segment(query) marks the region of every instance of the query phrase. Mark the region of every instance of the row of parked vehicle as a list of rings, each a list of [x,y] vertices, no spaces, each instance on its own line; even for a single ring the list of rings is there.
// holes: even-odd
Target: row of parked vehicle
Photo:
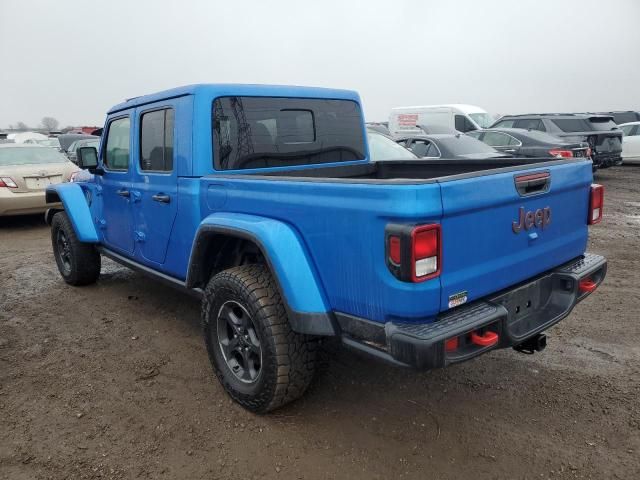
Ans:
[[[438,105],[432,106],[399,107],[393,109],[388,122],[368,124],[372,145],[372,158],[379,160],[390,160],[395,153],[389,146],[386,150],[379,147],[390,139],[413,152],[417,157],[430,159],[497,158],[506,156],[523,157],[558,157],[562,158],[589,157],[593,160],[593,169],[606,168],[628,162],[640,162],[640,112],[580,113],[563,114],[553,113],[503,116],[496,121],[482,108],[470,105]],[[386,141],[375,135],[384,135],[388,137]]]

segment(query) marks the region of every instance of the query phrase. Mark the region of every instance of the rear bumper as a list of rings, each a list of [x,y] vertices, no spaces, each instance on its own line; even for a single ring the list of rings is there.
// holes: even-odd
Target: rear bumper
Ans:
[[[605,258],[599,255],[587,254],[562,266],[512,288],[441,314],[434,323],[388,323],[381,327],[365,320],[347,316],[337,316],[343,332],[343,342],[350,346],[398,364],[424,369],[438,368],[470,359],[494,349],[516,346],[547,329],[567,316],[576,304],[588,296],[603,280],[606,274],[607,263]]]
[[[623,161],[623,159],[620,152],[613,154],[596,154],[593,158],[593,164],[601,168],[607,168],[612,166],[621,165]]]
[[[17,215],[25,215],[45,212],[46,209],[51,207],[51,205],[47,205],[45,199],[45,191],[18,193],[11,192],[10,189],[0,189],[0,216]]]

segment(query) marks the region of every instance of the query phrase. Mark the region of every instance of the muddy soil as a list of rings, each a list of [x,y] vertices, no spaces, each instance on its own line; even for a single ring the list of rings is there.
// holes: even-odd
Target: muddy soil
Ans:
[[[150,478],[155,479],[345,479],[436,479],[640,478],[640,168],[622,167],[598,173],[597,180],[607,188],[604,223],[592,229],[590,250],[609,257],[609,274],[603,287],[575,309],[574,314],[549,331],[549,346],[543,353],[527,356],[508,349],[445,370],[417,372],[381,365],[346,351],[333,350],[327,369],[302,400],[265,417],[251,414],[232,403],[212,375],[199,329],[199,301],[105,260],[100,281],[94,286],[73,289],[62,282],[51,254],[49,230],[39,217],[0,219],[0,479]]]

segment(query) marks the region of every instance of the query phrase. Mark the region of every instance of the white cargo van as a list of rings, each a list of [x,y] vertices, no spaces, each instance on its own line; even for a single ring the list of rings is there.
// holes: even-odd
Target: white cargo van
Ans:
[[[489,127],[494,121],[493,117],[483,109],[477,106],[460,104],[419,106],[407,107],[397,107],[392,109],[389,119],[389,129],[392,136],[418,134],[425,133],[418,126],[442,126],[457,130],[461,132],[466,132]]]

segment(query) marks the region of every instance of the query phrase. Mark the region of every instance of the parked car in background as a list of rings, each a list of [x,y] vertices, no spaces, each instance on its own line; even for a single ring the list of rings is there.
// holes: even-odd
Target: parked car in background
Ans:
[[[549,113],[543,114],[505,115],[490,128],[517,128],[543,131],[564,139],[569,142],[587,142],[591,150],[594,170],[598,168],[605,168],[622,163],[622,132],[616,125],[611,116],[586,114],[560,114]]]
[[[614,111],[610,112],[601,112],[597,115],[602,115],[611,116],[616,124],[620,125],[633,122],[640,121],[640,112],[636,111]]]
[[[419,156],[417,156],[409,150],[395,142],[392,138],[371,127],[367,127],[367,138],[369,149],[369,154],[371,161],[400,160],[417,160]]]
[[[640,121],[629,123],[618,125],[623,132],[622,149],[623,163],[640,163]]]
[[[46,204],[45,197],[45,189],[50,185],[68,182],[72,174],[79,170],[63,154],[51,148],[41,146],[24,144],[0,144],[0,216],[41,213],[52,206]]]
[[[60,143],[61,147],[60,149],[63,153],[67,154],[69,148],[74,142],[78,140],[91,139],[95,140],[100,138],[92,135],[78,134],[63,134],[57,137]]]
[[[479,159],[502,158],[512,156],[501,152],[480,141],[465,134],[457,133],[455,134],[444,134],[420,135],[397,138],[396,140],[398,144],[410,150],[416,155],[422,158],[439,159]]]
[[[12,138],[15,143],[24,143],[30,140],[45,140],[48,138],[47,136],[37,132],[32,132],[24,132],[16,133]]]
[[[58,139],[54,137],[53,138],[39,139],[29,139],[24,142],[25,144],[38,145],[53,148],[59,151],[61,147]]]
[[[87,139],[77,140],[70,145],[66,153],[69,160],[73,162],[73,163],[77,163],[76,152],[78,148],[85,147],[92,147],[98,150],[100,141],[100,137],[94,137]]]
[[[499,151],[519,157],[552,157],[573,158],[591,157],[590,146],[584,142],[569,142],[541,131],[515,128],[496,128],[492,129],[472,131],[466,134],[483,142]]]
[[[422,134],[421,126],[429,127],[433,125],[445,126],[460,132],[466,132],[488,127],[495,121],[490,114],[480,107],[462,104],[452,104],[448,105],[440,105],[397,107],[392,109],[389,119],[389,130],[392,136],[396,137]]]

